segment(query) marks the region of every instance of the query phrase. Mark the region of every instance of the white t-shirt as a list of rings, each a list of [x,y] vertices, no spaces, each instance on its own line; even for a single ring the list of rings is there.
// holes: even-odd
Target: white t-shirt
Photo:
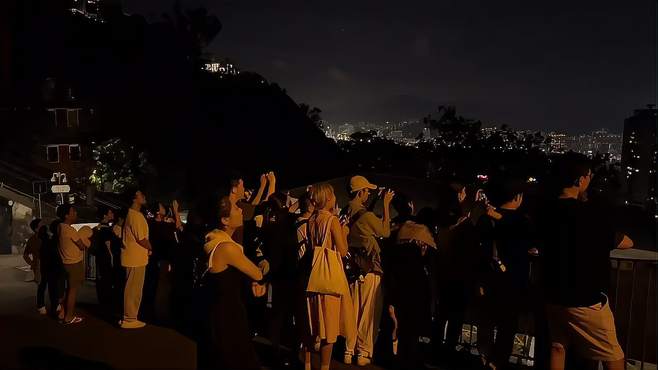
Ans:
[[[75,242],[80,240],[81,238],[77,231],[71,226],[65,223],[61,223],[59,226],[59,243],[58,248],[63,264],[73,264],[81,262],[83,260],[84,254],[82,250],[81,251]]]
[[[137,267],[146,266],[148,262],[148,250],[139,245],[137,241],[141,240],[148,239],[149,235],[149,230],[147,222],[143,214],[130,208],[129,210],[122,231],[122,240],[124,248],[121,251],[121,264],[125,267]]]

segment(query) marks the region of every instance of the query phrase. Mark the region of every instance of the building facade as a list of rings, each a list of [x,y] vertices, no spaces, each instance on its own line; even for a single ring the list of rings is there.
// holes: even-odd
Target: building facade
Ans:
[[[650,105],[646,108],[635,110],[633,115],[625,120],[624,127],[622,153],[622,168],[626,183],[626,189],[627,201],[631,204],[641,205],[647,207],[655,207],[656,199],[656,141],[657,111],[655,105]]]

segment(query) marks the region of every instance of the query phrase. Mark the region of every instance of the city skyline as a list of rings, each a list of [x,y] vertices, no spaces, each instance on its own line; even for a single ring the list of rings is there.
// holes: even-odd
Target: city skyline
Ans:
[[[182,1],[184,7],[204,6],[220,18],[224,28],[208,50],[220,56],[234,59],[242,70],[252,70],[281,85],[297,102],[319,107],[323,112],[323,118],[330,121],[364,121],[418,119],[436,110],[439,105],[454,105],[466,117],[527,129],[587,131],[602,127],[621,132],[626,113],[656,100],[655,3],[647,1],[631,2],[620,8],[616,2],[551,3],[540,6],[516,2],[501,4],[477,4],[418,2],[412,8],[369,2],[320,4],[292,1],[281,4],[257,4],[229,1],[219,3],[201,0]],[[128,10],[155,21],[172,6],[168,2],[127,1]]]
[[[612,132],[605,128],[599,128],[591,131],[572,134],[559,131],[548,131],[516,130],[512,128],[505,128],[510,132],[518,135],[533,134],[538,131],[546,139],[550,138],[552,142],[546,144],[543,149],[550,153],[561,153],[572,151],[592,156],[598,153],[610,155],[610,160],[616,162],[621,160],[623,134],[619,132]],[[323,129],[327,137],[337,141],[350,140],[351,134],[360,133],[374,132],[375,137],[388,139],[403,145],[414,146],[421,142],[436,138],[440,136],[436,131],[425,126],[421,121],[404,121],[402,122],[386,122],[381,124],[366,122],[346,122],[338,124],[323,122]],[[504,130],[499,126],[484,126],[479,129],[484,140],[493,134]]]

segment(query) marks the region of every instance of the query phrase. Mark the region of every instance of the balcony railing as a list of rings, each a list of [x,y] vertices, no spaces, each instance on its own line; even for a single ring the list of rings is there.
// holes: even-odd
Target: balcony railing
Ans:
[[[656,269],[658,262],[658,252],[636,249],[621,250],[617,249],[610,252],[611,272],[611,286],[610,293],[611,307],[614,313],[618,339],[625,353],[628,369],[656,369],[656,347],[657,341],[656,318]],[[516,333],[514,340],[513,351],[509,362],[528,367],[533,367],[535,360],[535,339],[532,332]],[[463,325],[460,343],[470,349],[472,354],[477,354],[477,344],[478,330],[477,325],[467,323]]]

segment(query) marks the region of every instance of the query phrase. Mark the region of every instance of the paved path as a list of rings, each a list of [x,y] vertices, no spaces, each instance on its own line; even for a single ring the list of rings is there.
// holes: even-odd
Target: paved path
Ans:
[[[196,369],[196,343],[173,330],[150,325],[143,329],[132,331],[120,330],[115,324],[104,321],[95,314],[97,308],[94,285],[88,282],[83,286],[79,299],[79,313],[85,317],[85,322],[78,325],[64,326],[49,318],[38,314],[35,307],[36,284],[32,282],[24,282],[27,273],[16,268],[24,264],[21,257],[16,255],[0,255],[0,369],[81,369],[90,370],[125,369]],[[334,361],[331,369],[363,369]],[[378,370],[378,366],[369,366],[364,369]],[[263,345],[257,347],[262,353]],[[314,363],[318,362],[318,358],[314,358]]]

